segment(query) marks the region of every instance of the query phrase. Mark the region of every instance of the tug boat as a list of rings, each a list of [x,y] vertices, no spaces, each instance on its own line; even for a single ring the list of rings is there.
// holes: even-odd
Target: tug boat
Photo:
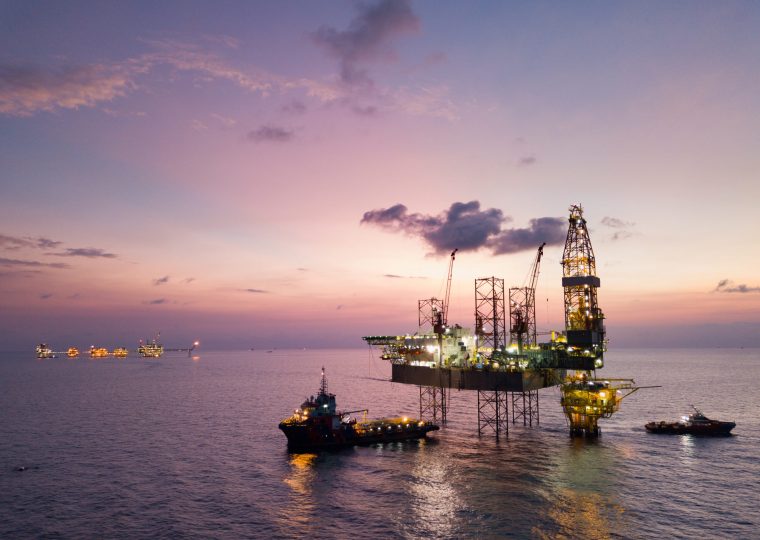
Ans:
[[[288,439],[288,447],[293,450],[308,450],[323,449],[425,438],[428,432],[439,430],[439,426],[425,421],[403,417],[358,421],[350,415],[357,413],[368,413],[366,409],[353,411],[337,412],[335,395],[328,393],[327,381],[323,367],[320,388],[316,396],[310,396],[292,416],[282,421],[279,426]]]
[[[709,419],[696,407],[692,406],[694,412],[687,416],[683,416],[678,422],[650,422],[645,425],[646,430],[651,433],[678,434],[685,434],[715,436],[725,436],[730,435],[730,431],[736,426],[735,422],[727,422]]]
[[[113,350],[112,355],[115,357],[122,358],[127,357],[128,353],[127,349],[122,347],[118,347]]]
[[[70,347],[67,351],[67,356],[71,358],[73,358],[78,357],[80,353],[77,347]]]

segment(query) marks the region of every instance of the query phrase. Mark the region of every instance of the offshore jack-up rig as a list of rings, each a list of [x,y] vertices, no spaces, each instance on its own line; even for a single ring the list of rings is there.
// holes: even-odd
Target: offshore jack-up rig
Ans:
[[[509,315],[509,332],[507,326],[504,280],[496,277],[475,279],[475,331],[448,323],[449,302],[456,249],[451,254],[444,299],[431,298],[418,301],[418,333],[401,336],[367,336],[363,338],[369,345],[382,348],[381,357],[392,364],[392,381],[420,386],[420,416],[445,423],[451,389],[477,391],[478,433],[491,429],[499,439],[500,432],[508,433],[509,420],[527,425],[539,422],[539,389],[560,385],[561,403],[572,435],[599,435],[598,419],[608,417],[618,410],[623,399],[638,389],[632,379],[604,379],[596,377],[596,370],[602,368],[606,342],[603,312],[598,305],[597,290],[600,286],[593,250],[581,205],[572,205],[569,210],[569,225],[562,258],[565,323],[565,331],[548,333],[549,341],[540,343],[537,339],[535,294],[544,245],[539,246],[525,285],[508,289]]]

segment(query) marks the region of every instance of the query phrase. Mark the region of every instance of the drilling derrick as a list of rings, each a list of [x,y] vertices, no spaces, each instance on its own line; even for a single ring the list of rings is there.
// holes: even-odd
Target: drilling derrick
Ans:
[[[567,339],[567,351],[570,356],[580,356],[594,359],[593,368],[603,368],[603,354],[605,347],[604,315],[597,302],[597,289],[601,285],[596,273],[595,259],[581,205],[572,205],[570,209],[568,232],[562,258],[563,274],[562,285],[564,289],[565,323]]]
[[[618,410],[623,399],[637,390],[630,379],[597,379],[592,377],[592,371],[603,367],[603,356],[605,345],[604,315],[598,305],[597,292],[600,282],[596,274],[595,258],[581,206],[573,204],[570,208],[569,225],[562,261],[563,271],[562,285],[564,292],[566,351],[568,357],[584,367],[566,380],[561,389],[562,393],[561,403],[569,424],[571,434],[595,436],[599,434],[598,419],[609,417]]]

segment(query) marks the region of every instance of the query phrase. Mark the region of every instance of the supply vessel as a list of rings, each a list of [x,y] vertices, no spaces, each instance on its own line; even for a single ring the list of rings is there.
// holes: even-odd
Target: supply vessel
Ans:
[[[694,412],[687,416],[683,416],[678,422],[667,422],[663,421],[655,422],[650,422],[645,425],[647,431],[653,433],[676,434],[709,435],[707,436],[725,436],[730,435],[730,431],[736,426],[735,422],[720,421],[707,418],[700,410],[693,406]]]
[[[279,427],[287,437],[289,448],[295,450],[307,450],[324,449],[425,438],[428,432],[438,430],[439,426],[430,422],[404,417],[386,418],[367,421],[358,421],[350,415],[357,413],[367,413],[367,409],[341,412],[337,411],[335,395],[329,393],[324,368],[322,368],[321,383],[317,395],[306,399],[299,409],[295,409],[294,414],[280,423]]]

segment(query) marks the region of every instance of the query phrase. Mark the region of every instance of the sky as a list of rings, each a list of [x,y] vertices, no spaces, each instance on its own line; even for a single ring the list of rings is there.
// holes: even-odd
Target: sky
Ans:
[[[753,2],[478,2],[379,0],[351,1],[183,2],[0,2],[0,350],[29,350],[43,340],[58,350],[74,345],[130,346],[159,332],[165,346],[185,346],[196,339],[209,348],[362,347],[361,336],[416,331],[418,299],[443,296],[451,249],[456,248],[449,320],[472,328],[475,278],[497,276],[509,286],[523,286],[538,245],[547,241],[537,292],[538,330],[563,328],[561,256],[570,204],[582,204],[596,255],[600,304],[606,315],[610,347],[760,346],[760,31],[760,4]]]

